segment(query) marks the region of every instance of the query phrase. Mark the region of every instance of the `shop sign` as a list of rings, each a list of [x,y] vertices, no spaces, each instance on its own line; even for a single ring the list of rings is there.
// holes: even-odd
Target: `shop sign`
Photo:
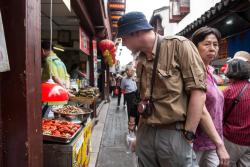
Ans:
[[[83,133],[82,133],[80,138],[79,139],[76,143],[75,146],[75,150],[76,154],[78,154],[80,149],[81,148],[84,141]]]
[[[82,28],[80,27],[79,31],[79,35],[80,43],[79,41],[80,46],[80,50],[82,50],[85,54],[90,55],[89,42],[90,42],[89,38]]]
[[[0,72],[5,72],[10,70],[9,62],[8,57],[7,49],[6,44],[4,32],[3,25],[1,11],[0,14]]]
[[[170,0],[169,5],[170,9],[169,10],[169,22],[171,23],[175,23],[181,21],[190,11],[190,0]]]
[[[97,45],[96,40],[92,40],[93,52],[93,56],[94,60],[93,60],[95,64],[97,61]]]
[[[170,8],[169,13],[169,21],[170,23],[174,23],[179,22],[182,18],[180,12],[180,5],[179,0],[171,0],[169,3]]]
[[[180,11],[181,15],[185,15],[189,13],[190,11],[190,0],[180,0]]]
[[[125,10],[125,4],[117,3],[109,3],[109,9],[112,10]]]
[[[82,131],[84,132],[81,132],[80,136],[77,142],[73,145],[72,152],[72,167],[75,167],[84,166],[85,161],[86,159],[86,155],[84,151],[83,153],[85,140],[84,137],[85,130]]]
[[[71,13],[71,0],[63,0],[64,3]]]
[[[97,79],[98,75],[97,68],[97,44],[96,40],[92,40],[93,52],[93,57],[94,71],[94,83],[96,87],[97,85]]]

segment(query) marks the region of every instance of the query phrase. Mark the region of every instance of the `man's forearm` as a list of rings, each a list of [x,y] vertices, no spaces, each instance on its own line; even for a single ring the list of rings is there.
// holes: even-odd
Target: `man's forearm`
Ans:
[[[204,91],[196,89],[198,90],[191,90],[190,100],[188,106],[187,117],[186,119],[185,130],[191,131],[195,133],[196,130],[201,118],[202,112],[205,103],[206,95]]]
[[[65,88],[65,87],[59,78],[55,76],[52,76],[52,78],[54,81],[56,83]]]

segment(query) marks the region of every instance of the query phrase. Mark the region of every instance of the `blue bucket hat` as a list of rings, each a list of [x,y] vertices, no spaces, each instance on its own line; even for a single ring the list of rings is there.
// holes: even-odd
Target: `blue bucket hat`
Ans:
[[[121,17],[118,21],[118,32],[117,37],[122,37],[134,32],[142,30],[150,30],[154,28],[148,23],[148,22],[145,16],[142,12],[129,12]]]

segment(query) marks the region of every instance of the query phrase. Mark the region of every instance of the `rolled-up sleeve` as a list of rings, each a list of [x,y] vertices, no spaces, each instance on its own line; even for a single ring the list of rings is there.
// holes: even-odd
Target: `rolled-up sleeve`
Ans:
[[[185,90],[188,92],[193,89],[200,89],[206,91],[206,71],[205,66],[201,58],[197,49],[194,44],[190,41],[188,40],[182,41],[182,44],[179,45],[179,49],[180,55],[179,60],[182,76],[183,77]]]

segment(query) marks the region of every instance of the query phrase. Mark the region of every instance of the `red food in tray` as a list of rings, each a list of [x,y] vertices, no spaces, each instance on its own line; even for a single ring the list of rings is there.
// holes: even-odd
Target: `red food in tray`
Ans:
[[[43,135],[52,136],[63,138],[71,138],[78,130],[81,126],[77,124],[66,121],[57,120],[49,119],[43,119],[42,124]]]

